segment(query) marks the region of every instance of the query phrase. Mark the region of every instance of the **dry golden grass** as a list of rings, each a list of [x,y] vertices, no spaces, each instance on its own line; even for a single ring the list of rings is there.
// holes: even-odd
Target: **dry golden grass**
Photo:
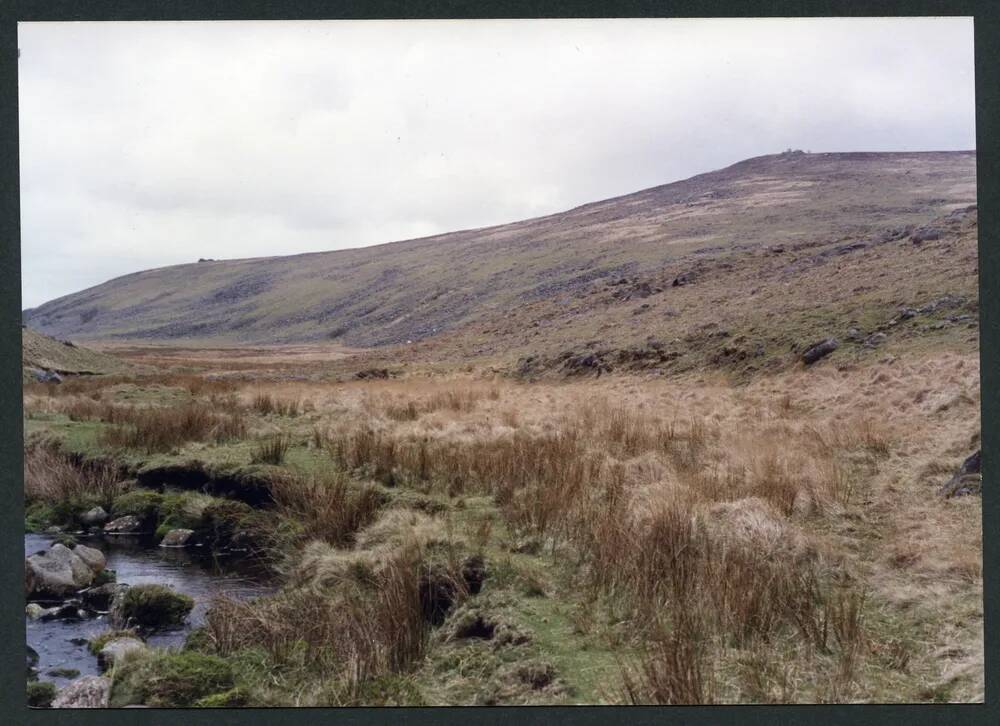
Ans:
[[[129,488],[129,483],[111,466],[94,463],[82,467],[73,465],[66,456],[44,445],[35,445],[24,448],[24,489],[25,499],[30,502],[43,502],[53,505],[62,505],[69,502],[94,500],[103,503],[107,508],[113,500]]]
[[[295,523],[297,539],[305,541],[323,541],[338,545],[348,544],[355,532],[373,519],[381,504],[381,499],[375,489],[353,483],[344,475],[335,472],[322,475],[289,475],[277,477],[271,482],[271,494],[276,506],[285,519]]]
[[[293,417],[298,415],[300,405],[298,400],[285,400],[277,398],[266,392],[258,392],[252,399],[252,409],[263,415],[274,414],[285,416]]]
[[[363,483],[366,478],[431,497],[456,510],[470,497],[490,497],[512,537],[533,536],[562,564],[580,596],[606,602],[627,622],[640,657],[623,660],[621,697],[634,702],[830,701],[884,699],[897,688],[904,698],[974,700],[982,694],[982,539],[978,498],[939,500],[933,492],[978,444],[978,366],[974,356],[940,353],[901,359],[888,356],[864,368],[821,365],[733,385],[723,376],[705,374],[668,380],[609,377],[585,382],[525,384],[460,376],[339,383],[250,381],[200,393],[192,405],[216,406],[217,416],[243,415],[268,435],[311,442],[310,456],[329,456],[330,473],[275,481],[274,498],[286,521],[299,523],[290,535],[302,560],[296,578],[315,592],[362,592],[366,618],[345,621],[302,592],[239,615],[244,605],[224,605],[245,627],[217,622],[222,649],[246,646],[255,619],[280,620],[297,608],[316,620],[309,642],[338,642],[345,632],[366,633],[383,644],[375,651],[353,655],[355,684],[408,663],[417,649],[401,630],[390,634],[369,598],[406,601],[407,583],[380,574],[393,552],[438,550],[491,539],[471,525],[453,536],[449,519],[393,507],[380,513],[386,491]],[[98,388],[54,399],[31,393],[32,405],[87,419],[117,420],[136,413],[111,404]],[[254,403],[265,396],[272,402],[300,401],[299,416],[274,417],[275,408]],[[273,633],[275,655],[292,648],[294,628]],[[342,676],[345,660],[328,666]]]
[[[934,485],[919,486],[922,460],[944,461],[931,478],[954,470],[975,443],[979,373],[972,356],[939,354],[906,362],[890,357],[868,368],[796,371],[733,388],[723,380],[638,381],[621,379],[581,384],[496,385],[497,397],[481,397],[475,407],[415,415],[393,413],[419,409],[428,383],[396,381],[341,385],[317,411],[336,410],[339,422],[324,435],[335,461],[347,469],[362,468],[385,481],[441,490],[453,496],[490,493],[515,529],[542,534],[583,554],[593,586],[637,603],[670,602],[680,591],[693,592],[715,646],[721,634],[761,653],[759,643],[791,631],[829,661],[819,699],[834,700],[859,696],[858,673],[881,636],[865,636],[864,611],[874,596],[882,603],[933,591],[932,579],[946,576],[964,596],[981,598],[981,544],[976,501],[941,502],[933,497]],[[638,679],[631,674],[634,698],[641,682],[652,700],[677,698],[657,692],[653,671]],[[681,644],[655,640],[650,657],[677,658]],[[455,380],[445,385],[482,390],[483,382]],[[942,592],[928,617],[937,617],[948,605]],[[914,568],[921,572],[919,586],[904,579]],[[773,685],[769,699],[795,684]],[[975,643],[982,633],[974,628],[962,635]],[[898,578],[875,576],[891,569],[903,569]],[[856,539],[870,529],[877,538],[863,543]]]
[[[377,555],[350,553],[315,544],[306,549],[298,576],[305,578],[306,586],[287,588],[272,596],[248,602],[218,597],[206,618],[206,635],[213,650],[226,656],[246,648],[263,649],[272,661],[300,677],[306,671],[314,684],[318,675],[322,688],[308,696],[302,705],[364,705],[365,686],[380,677],[407,671],[425,653],[432,621],[435,588],[445,587],[450,598],[462,597],[461,580],[429,565],[424,548],[412,539],[396,547],[382,547]],[[302,683],[291,683],[291,687],[302,688]],[[271,684],[281,689],[281,682]]]
[[[420,555],[412,551],[397,552],[368,582],[340,583],[338,590],[320,592],[304,588],[293,588],[249,603],[222,597],[215,602],[206,619],[207,634],[215,650],[224,656],[248,647],[265,649],[278,664],[305,658],[311,667],[337,671],[350,688],[383,673],[400,669],[422,653],[427,630],[420,598]]]
[[[216,413],[212,407],[199,403],[186,403],[178,406],[166,407],[110,407],[116,413],[112,421],[115,425],[103,433],[103,440],[110,446],[142,450],[150,453],[168,451],[187,442],[210,440],[218,442],[242,438],[246,435],[246,425],[241,413]]]

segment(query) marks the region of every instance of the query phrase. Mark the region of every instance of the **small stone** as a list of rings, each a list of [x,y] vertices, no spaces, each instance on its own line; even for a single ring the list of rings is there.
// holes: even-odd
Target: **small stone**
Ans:
[[[191,544],[191,538],[194,533],[192,529],[184,529],[181,528],[168,531],[160,543],[159,547],[170,547],[181,548]]]
[[[79,608],[79,601],[74,601],[60,606],[49,609],[42,614],[40,619],[45,620],[80,620],[86,618],[86,613]]]
[[[886,341],[888,336],[884,333],[880,332],[876,332],[866,338],[864,342],[864,346],[871,348],[877,347]]]
[[[932,228],[922,228],[913,232],[910,239],[913,244],[919,244],[925,241],[931,241],[940,239],[942,233],[940,229],[930,227]]]
[[[110,608],[113,601],[119,594],[123,594],[128,588],[128,584],[111,583],[107,583],[97,587],[93,587],[80,593],[83,604],[90,609],[99,612],[107,612]]]
[[[61,376],[54,371],[42,370],[36,370],[34,373],[37,381],[44,383],[51,383],[60,384],[62,380]]]
[[[139,534],[142,528],[142,521],[136,515],[125,515],[125,516],[117,518],[107,523],[104,527],[104,532],[107,534],[119,535],[117,534]]]
[[[103,525],[108,519],[108,514],[102,507],[97,506],[80,515],[79,519],[81,523],[87,526],[92,526]]]
[[[129,637],[120,637],[107,642],[102,648],[98,655],[98,664],[103,672],[123,663],[128,659],[147,650],[146,644],[137,638]]]

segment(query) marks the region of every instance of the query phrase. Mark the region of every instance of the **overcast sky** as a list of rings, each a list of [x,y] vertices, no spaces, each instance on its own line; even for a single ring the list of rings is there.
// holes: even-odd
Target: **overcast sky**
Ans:
[[[199,259],[251,257],[354,247],[522,219],[661,184],[790,147],[816,151],[974,149],[974,69],[971,19],[899,19],[728,20],[109,23],[20,23],[20,117],[23,307],[29,307],[129,272]]]

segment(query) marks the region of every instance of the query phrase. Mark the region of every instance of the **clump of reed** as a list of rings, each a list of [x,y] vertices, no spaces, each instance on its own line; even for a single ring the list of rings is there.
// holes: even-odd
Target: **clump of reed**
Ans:
[[[513,529],[552,539],[575,552],[592,591],[615,598],[636,623],[661,623],[648,628],[649,646],[638,666],[627,671],[631,699],[661,703],[710,702],[715,696],[709,659],[713,649],[729,645],[751,648],[789,637],[820,653],[840,653],[839,683],[850,683],[861,651],[861,608],[846,608],[828,570],[790,518],[812,516],[815,509],[846,502],[854,485],[840,454],[856,449],[876,455],[887,447],[885,434],[873,426],[844,431],[795,429],[785,422],[745,430],[725,429],[698,416],[669,421],[599,401],[583,405],[546,430],[517,429],[483,436],[452,437],[426,435],[363,423],[321,435],[335,463],[344,470],[360,470],[385,482],[444,488],[452,496],[468,492],[491,495]],[[674,495],[641,500],[630,466],[641,457],[652,457],[672,483]],[[663,620],[660,613],[699,612],[698,620]],[[796,448],[777,444],[777,433],[797,441]]]
[[[374,487],[358,484],[342,473],[336,472],[325,472],[318,474],[308,475],[292,473],[276,477],[271,482],[271,493],[277,511],[285,521],[294,523],[296,540],[301,541],[318,540],[341,546],[349,544],[354,534],[372,521],[383,503],[382,497]]]
[[[113,421],[114,425],[103,433],[101,441],[107,445],[140,450],[150,453],[169,451],[188,442],[197,441],[213,441],[219,443],[234,439],[244,438],[247,432],[245,420],[241,412],[221,413],[214,411],[212,407],[202,403],[188,402],[180,405],[167,407],[118,407]]]
[[[266,392],[258,392],[254,396],[251,402],[251,408],[258,413],[262,415],[274,414],[286,417],[294,417],[299,415],[300,405],[299,400],[282,399]]]
[[[130,488],[130,484],[112,465],[95,462],[77,466],[69,457],[49,446],[35,444],[24,448],[24,494],[27,502],[41,502],[55,506],[78,502],[91,502],[98,503],[109,509],[112,501]]]
[[[258,442],[251,453],[251,463],[258,464],[281,465],[284,461],[287,453],[291,445],[290,439],[282,434],[264,439]]]
[[[325,682],[337,682],[338,701],[353,702],[366,684],[383,675],[402,672],[421,658],[426,648],[430,624],[426,617],[422,593],[426,570],[419,547],[402,547],[385,556],[376,569],[365,569],[364,576],[342,581],[336,589],[323,590],[307,587],[287,588],[272,596],[245,601],[224,597],[217,598],[205,618],[205,640],[211,649],[221,655],[231,655],[247,649],[264,652],[271,663],[282,669],[297,668]]]

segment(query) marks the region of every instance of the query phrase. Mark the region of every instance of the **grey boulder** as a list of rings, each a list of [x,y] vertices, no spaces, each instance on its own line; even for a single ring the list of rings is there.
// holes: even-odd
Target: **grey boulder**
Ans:
[[[71,551],[75,554],[88,565],[94,574],[100,573],[106,567],[106,559],[103,553],[99,550],[84,545],[76,544]]]
[[[41,370],[38,370],[34,372],[37,381],[45,383],[54,383],[58,384],[62,382],[62,379],[60,375],[54,371]]]
[[[178,548],[188,546],[192,543],[191,539],[194,533],[192,529],[172,529],[166,533],[159,545],[161,547],[176,547]]]
[[[61,544],[55,544],[46,552],[33,555],[25,559],[25,578],[26,592],[32,596],[61,598],[89,586],[93,582],[94,571],[78,554]]]
[[[83,676],[73,681],[59,692],[51,704],[52,708],[108,708],[110,699],[111,679],[101,676]]]

